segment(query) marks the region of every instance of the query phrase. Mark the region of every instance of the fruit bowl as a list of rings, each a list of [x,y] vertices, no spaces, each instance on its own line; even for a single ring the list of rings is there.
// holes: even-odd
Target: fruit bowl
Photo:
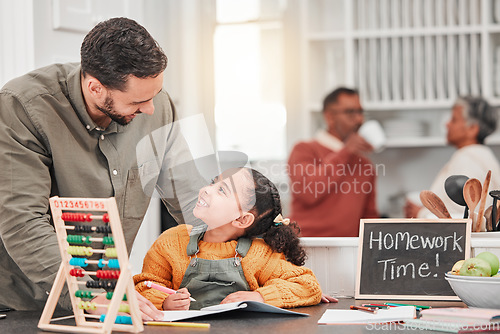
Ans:
[[[464,276],[453,274],[449,272],[445,274],[445,278],[448,282],[457,296],[466,304],[470,307],[489,308],[500,309],[500,277],[486,277]]]

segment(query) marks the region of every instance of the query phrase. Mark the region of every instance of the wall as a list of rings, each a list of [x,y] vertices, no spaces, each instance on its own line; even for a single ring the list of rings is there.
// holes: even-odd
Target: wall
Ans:
[[[1,44],[0,53],[0,87],[9,80],[26,72],[34,67],[33,18],[32,0],[20,0],[16,1],[0,0],[0,40]]]

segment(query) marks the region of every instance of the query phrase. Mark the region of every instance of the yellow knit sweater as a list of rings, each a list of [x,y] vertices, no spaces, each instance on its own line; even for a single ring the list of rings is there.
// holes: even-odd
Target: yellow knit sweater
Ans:
[[[318,304],[321,299],[321,289],[312,271],[308,268],[297,266],[287,261],[282,253],[275,252],[261,239],[254,239],[248,253],[242,260],[242,268],[246,279],[252,291],[258,291],[262,296],[265,302],[274,306],[288,308]],[[164,300],[168,295],[157,290],[147,288],[144,281],[152,281],[173,289],[179,289],[190,260],[186,252],[191,226],[187,225],[180,225],[166,231],[157,239],[148,252],[144,260],[142,273],[134,276],[135,289],[152,302],[160,311]],[[198,257],[209,260],[216,260],[234,257],[237,240],[223,243],[211,243],[200,241]]]

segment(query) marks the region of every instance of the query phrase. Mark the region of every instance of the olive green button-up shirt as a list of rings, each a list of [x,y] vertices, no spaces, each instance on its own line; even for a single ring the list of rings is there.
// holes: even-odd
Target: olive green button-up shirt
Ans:
[[[56,195],[62,197],[116,198],[129,252],[148,206],[153,188],[161,181],[162,193],[167,197],[178,197],[175,202],[181,205],[169,205],[169,210],[179,223],[182,218],[182,210],[189,213],[201,184],[188,179],[194,177],[184,165],[190,161],[189,151],[175,123],[172,105],[167,93],[162,91],[154,99],[155,111],[153,115],[140,114],[125,127],[113,122],[105,129],[99,129],[87,113],[81,89],[79,64],[57,64],[36,70],[7,83],[0,92],[0,303],[20,310],[39,309],[43,307],[60,264],[60,254],[50,215],[49,197]],[[69,307],[69,298],[64,291],[59,305]],[[196,191],[188,192],[190,186]]]

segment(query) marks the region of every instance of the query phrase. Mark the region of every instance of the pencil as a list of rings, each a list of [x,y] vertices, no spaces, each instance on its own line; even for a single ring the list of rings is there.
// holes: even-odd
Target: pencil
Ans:
[[[173,294],[177,293],[177,291],[163,286],[157,284],[150,281],[146,281],[144,282],[147,287],[156,289],[156,290],[164,292],[168,294]],[[188,298],[192,301],[196,301],[194,298],[190,297]]]
[[[365,312],[375,313],[373,314],[377,313],[377,309],[375,308],[366,307],[360,306],[351,305],[350,308],[350,309],[354,310],[367,311]]]
[[[360,306],[372,308],[376,308],[387,309],[391,307],[392,306],[380,304],[363,304]]]
[[[385,303],[385,305],[392,306],[413,306],[417,308],[424,309],[429,309],[432,307],[430,306],[426,306],[410,304],[391,303]]]
[[[144,322],[145,325],[160,326],[184,327],[205,328],[210,328],[210,324],[208,323],[203,323],[183,322],[171,322],[151,321],[147,321],[149,322]]]

